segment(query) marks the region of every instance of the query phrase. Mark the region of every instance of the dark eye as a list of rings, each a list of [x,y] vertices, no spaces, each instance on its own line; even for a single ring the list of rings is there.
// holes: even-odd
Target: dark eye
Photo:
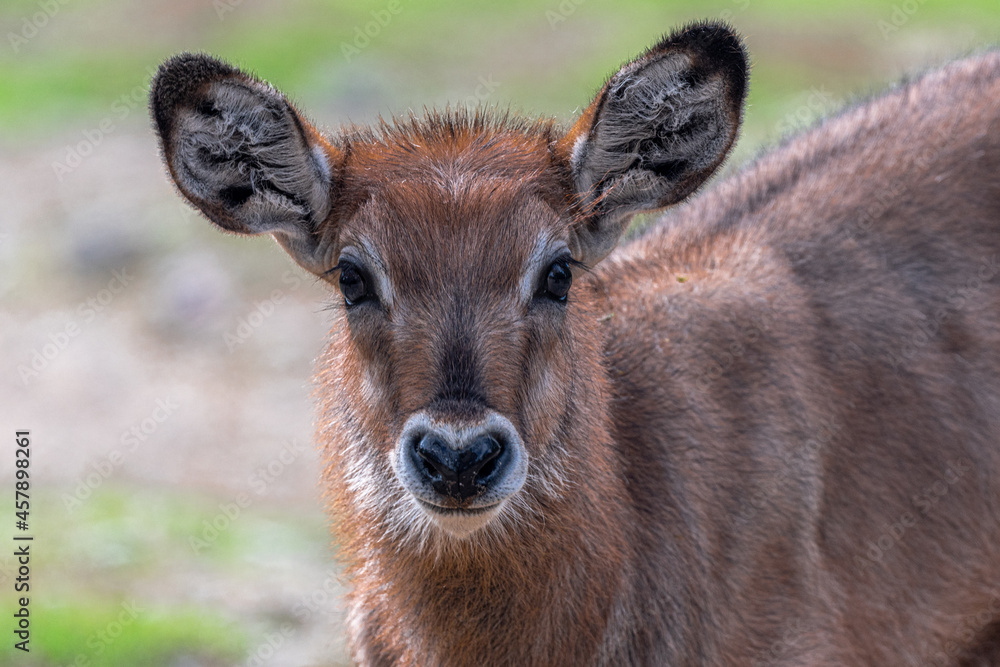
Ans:
[[[343,263],[340,265],[339,286],[347,306],[352,306],[366,299],[371,296],[365,277],[358,268],[350,264]]]
[[[572,283],[572,274],[568,265],[568,260],[562,259],[555,262],[550,266],[545,280],[542,292],[549,298],[558,301],[565,301]]]

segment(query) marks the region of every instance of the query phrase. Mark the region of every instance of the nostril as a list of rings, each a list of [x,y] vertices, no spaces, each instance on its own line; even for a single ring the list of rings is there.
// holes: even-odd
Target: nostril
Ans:
[[[433,434],[427,434],[417,440],[415,444],[415,451],[425,470],[431,478],[439,477],[449,481],[458,481],[458,473],[456,469],[457,457],[454,451],[450,448],[438,437]]]
[[[470,484],[485,481],[495,469],[498,459],[503,450],[502,442],[492,434],[486,434],[476,439],[462,454],[463,461],[460,467],[460,481]]]

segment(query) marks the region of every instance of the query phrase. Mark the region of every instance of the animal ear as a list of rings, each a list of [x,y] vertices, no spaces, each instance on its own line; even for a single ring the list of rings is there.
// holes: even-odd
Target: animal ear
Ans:
[[[242,234],[272,234],[297,262],[311,272],[321,274],[331,267],[322,229],[331,211],[335,174],[341,161],[340,156],[275,88],[223,62],[204,55],[181,54],[162,64],[152,83],[150,106],[166,166],[182,194],[220,228]]]
[[[718,168],[734,143],[741,120],[748,79],[748,59],[738,36],[724,24],[696,24],[670,35],[615,73],[567,134],[556,144],[556,152],[569,164],[582,214],[570,244],[575,258],[591,265],[612,251],[628,222],[628,213],[672,205],[690,194]]]

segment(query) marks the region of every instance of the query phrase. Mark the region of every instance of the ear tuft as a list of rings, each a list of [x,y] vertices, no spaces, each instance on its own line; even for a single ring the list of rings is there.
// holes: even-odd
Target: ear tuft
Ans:
[[[734,143],[742,117],[748,74],[747,56],[737,35],[724,24],[698,23],[670,35],[615,73],[559,146],[567,158],[588,224],[578,240],[580,252],[592,263],[611,251],[626,223],[628,213],[671,205],[689,195],[717,169]]]

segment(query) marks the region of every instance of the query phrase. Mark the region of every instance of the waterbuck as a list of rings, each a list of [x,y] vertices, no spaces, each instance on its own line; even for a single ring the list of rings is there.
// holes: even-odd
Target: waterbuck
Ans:
[[[272,234],[297,263],[331,285],[334,325],[317,369],[318,431],[329,511],[350,590],[349,633],[353,660],[364,665],[999,665],[1000,646],[1000,51],[956,62],[824,121],[616,247],[634,212],[668,207],[691,195],[719,166],[737,137],[748,81],[747,57],[739,38],[726,26],[704,22],[671,34],[614,74],[570,129],[495,112],[447,110],[323,135],[267,83],[206,55],[178,55],[160,67],[150,102],[166,165],[181,194],[221,229],[242,234]]]

